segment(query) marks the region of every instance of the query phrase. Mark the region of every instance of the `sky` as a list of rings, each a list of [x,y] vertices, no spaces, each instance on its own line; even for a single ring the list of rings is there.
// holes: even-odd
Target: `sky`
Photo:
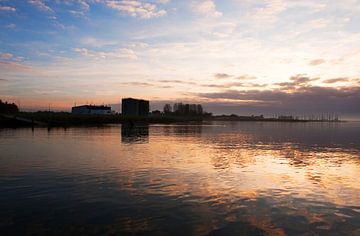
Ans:
[[[0,0],[0,99],[16,103],[24,110],[52,109],[69,111],[74,104],[119,104],[122,97],[132,97],[150,99],[152,109],[160,109],[164,103],[187,102],[203,104],[206,110],[215,114],[237,114],[241,115],[258,114],[337,114],[344,117],[360,118],[360,0],[163,0]]]

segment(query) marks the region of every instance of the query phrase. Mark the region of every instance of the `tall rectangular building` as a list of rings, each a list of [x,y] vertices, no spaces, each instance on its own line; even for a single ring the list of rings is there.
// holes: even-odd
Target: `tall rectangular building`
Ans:
[[[124,98],[126,99],[122,99],[122,115],[127,116],[147,116],[149,113],[149,101],[145,100],[130,98]]]

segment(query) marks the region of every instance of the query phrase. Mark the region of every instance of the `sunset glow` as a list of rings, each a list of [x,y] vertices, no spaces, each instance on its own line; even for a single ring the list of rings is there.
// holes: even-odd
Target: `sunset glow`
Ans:
[[[256,0],[252,1],[228,0],[191,0],[187,1],[167,0],[56,0],[38,0],[18,1],[2,0],[0,4],[0,98],[19,104],[21,109],[52,109],[69,111],[73,103],[119,104],[122,97],[137,97],[151,100],[152,109],[159,109],[165,102],[188,101],[202,103],[207,110],[216,114],[248,114],[301,113],[331,113],[353,118],[360,117],[360,2],[356,0]]]

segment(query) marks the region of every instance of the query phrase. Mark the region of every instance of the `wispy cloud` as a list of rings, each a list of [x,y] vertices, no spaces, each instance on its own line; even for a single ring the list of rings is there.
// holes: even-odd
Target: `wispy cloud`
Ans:
[[[36,7],[40,10],[45,12],[49,12],[53,13],[54,12],[52,8],[51,8],[47,5],[45,4],[43,0],[28,0],[29,3]]]
[[[139,0],[125,0],[121,1],[110,0],[106,1],[106,5],[110,8],[117,10],[122,13],[135,17],[138,17],[143,19],[147,19],[159,17],[166,15],[166,10],[162,9],[158,9],[157,5],[154,3],[147,2],[143,2]]]
[[[241,80],[253,80],[257,79],[257,77],[249,75],[239,75],[241,76],[237,76],[236,79]]]
[[[327,62],[323,59],[314,59],[316,60],[311,60],[309,63],[309,65],[314,66],[320,65],[325,63]]]
[[[307,23],[307,26],[312,29],[319,29],[327,27],[331,22],[329,19],[319,18],[321,19],[316,19],[312,20]]]
[[[190,81],[176,80],[158,80],[157,82],[163,83],[178,84],[183,84],[194,85],[198,85],[198,83]]]
[[[5,28],[10,29],[15,29],[16,28],[16,24],[12,23],[5,25]]]
[[[292,82],[285,82],[275,83],[272,85],[280,86],[282,90],[286,91],[291,90],[295,90],[299,88],[310,86],[310,82],[316,81],[320,79],[321,78],[312,78],[302,74],[298,74],[300,75],[297,75],[290,77],[290,81]]]
[[[120,84],[128,86],[143,87],[150,87],[154,86],[153,84],[145,82],[125,82]]]
[[[194,6],[194,11],[203,16],[210,17],[219,17],[223,15],[223,13],[217,10],[216,7],[216,6],[213,0],[202,0],[198,1],[195,1]]]
[[[257,77],[249,75],[245,75],[235,76],[230,74],[224,73],[217,73],[213,76],[217,79],[228,79],[232,78],[236,80],[253,80],[257,79]]]
[[[305,85],[312,81],[316,81],[320,79],[320,78],[316,77],[318,78],[311,78],[303,74],[300,74],[290,77],[290,80],[296,85]]]
[[[325,2],[309,0],[304,0],[300,1],[287,1],[287,6],[290,8],[296,9],[300,9],[300,10],[304,8],[309,9],[313,12],[317,12],[325,10],[327,8],[327,4]]]
[[[225,79],[233,77],[234,76],[226,73],[216,73],[214,76],[215,78],[220,79]]]
[[[0,11],[8,11],[15,12],[16,10],[16,8],[15,7],[5,6],[0,6]]]
[[[9,59],[13,58],[13,54],[9,53],[0,53],[0,58],[3,59]]]
[[[81,43],[84,45],[90,46],[93,47],[101,47],[111,45],[116,45],[117,43],[116,41],[106,40],[93,37],[85,37],[81,39],[80,42]]]
[[[350,80],[351,79],[347,78],[343,77],[345,78],[337,78],[324,80],[323,83],[330,84],[341,82],[349,82]]]
[[[140,82],[123,82],[125,83],[120,83],[120,85],[124,85],[129,87],[138,88],[140,87],[145,88],[151,87],[156,88],[165,89],[169,89],[173,88],[173,86],[167,85],[163,85],[156,83]]]
[[[126,48],[120,48],[113,51],[103,52],[105,51],[93,51],[86,48],[76,48],[73,50],[83,56],[96,58],[99,59],[113,58],[124,59],[131,59],[133,60],[138,58],[136,54],[133,50]]]
[[[267,84],[252,83],[236,82],[229,82],[231,83],[215,84],[199,84],[199,86],[204,87],[214,88],[225,89],[230,89],[235,87],[242,88],[252,88],[250,89],[259,88],[263,88],[267,87]]]
[[[74,0],[70,2],[69,3],[69,4],[73,4],[77,6],[69,11],[72,15],[80,17],[85,17],[86,13],[90,10],[90,3],[86,0]]]
[[[5,73],[6,72],[14,73],[23,72],[34,72],[34,69],[30,66],[24,65],[20,63],[12,61],[0,61],[0,66],[1,72]]]
[[[262,7],[258,9],[257,10],[254,15],[255,18],[258,19],[267,21],[272,22],[277,20],[278,19],[278,15],[287,9],[287,2],[284,0],[264,0],[265,6]]]
[[[170,0],[157,0],[158,3],[162,4],[166,4],[170,2]]]

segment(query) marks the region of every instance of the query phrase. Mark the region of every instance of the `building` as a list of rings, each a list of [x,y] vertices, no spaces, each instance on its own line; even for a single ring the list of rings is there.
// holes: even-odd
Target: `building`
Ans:
[[[83,106],[78,106],[72,107],[72,114],[86,114],[101,115],[105,115],[112,114],[112,112],[111,107],[102,105],[101,106],[91,105],[81,105]]]
[[[126,99],[122,99],[122,115],[127,116],[148,116],[149,112],[149,101],[145,100],[130,98],[124,98]]]

